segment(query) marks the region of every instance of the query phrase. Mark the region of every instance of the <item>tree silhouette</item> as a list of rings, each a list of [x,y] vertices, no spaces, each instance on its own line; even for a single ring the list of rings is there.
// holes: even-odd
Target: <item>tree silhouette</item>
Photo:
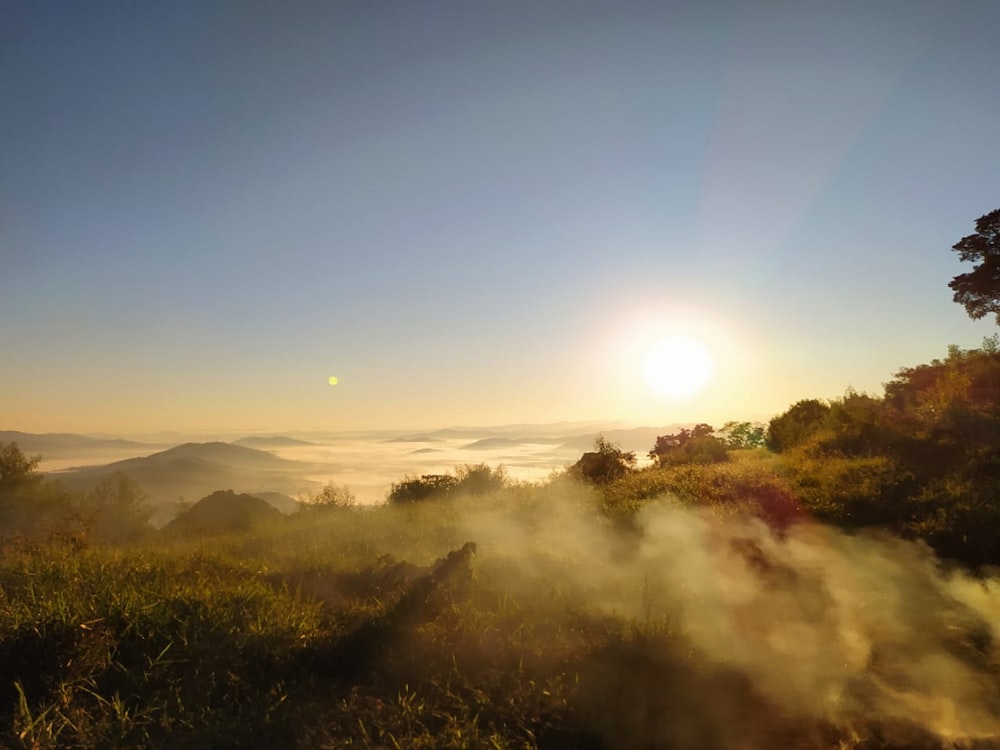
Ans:
[[[1000,325],[1000,208],[979,218],[976,222],[976,232],[960,240],[952,249],[957,252],[963,262],[978,263],[971,272],[955,276],[948,286],[954,291],[954,301],[963,305],[971,318],[980,319],[990,313],[995,314],[998,325]]]
[[[767,444],[770,449],[776,452],[782,452],[802,443],[806,438],[820,430],[823,426],[830,410],[829,405],[815,399],[808,399],[797,402],[782,414],[771,419],[768,426]]]
[[[36,471],[37,467],[41,460],[41,456],[26,456],[21,450],[16,442],[0,443],[0,492],[12,490],[29,484],[37,480],[40,476]]]
[[[714,427],[705,423],[699,423],[690,430],[683,428],[677,433],[657,437],[655,445],[649,453],[650,458],[656,460],[660,466],[684,463],[715,463],[728,460],[726,442],[714,436]]]
[[[594,451],[584,453],[581,457],[570,469],[570,473],[579,477],[591,483],[600,485],[607,484],[620,478],[634,469],[636,462],[636,454],[630,451],[626,452],[601,435],[596,438],[594,445]]]

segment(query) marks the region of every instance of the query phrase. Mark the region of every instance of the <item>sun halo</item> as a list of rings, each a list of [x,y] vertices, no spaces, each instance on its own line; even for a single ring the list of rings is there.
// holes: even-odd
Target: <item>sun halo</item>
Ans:
[[[700,392],[711,380],[714,370],[714,363],[711,353],[700,341],[686,336],[674,335],[659,340],[647,349],[642,361],[642,373],[649,387],[656,395],[668,400],[679,401],[688,399]]]

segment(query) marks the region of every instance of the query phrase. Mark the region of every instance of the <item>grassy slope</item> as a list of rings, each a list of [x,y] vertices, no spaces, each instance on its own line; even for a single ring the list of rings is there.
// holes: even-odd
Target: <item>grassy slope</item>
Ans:
[[[611,532],[593,511],[599,495],[557,483],[545,489],[521,487],[469,503],[305,514],[250,534],[119,549],[15,545],[0,556],[0,744],[6,747],[108,747],[627,748],[944,747],[926,728],[900,718],[828,718],[781,704],[739,670],[692,647],[692,633],[673,616],[671,601],[658,601],[636,567],[623,564],[624,578],[602,577],[615,560],[636,557],[637,531]],[[781,504],[781,483],[769,458],[750,455],[734,464],[635,474],[628,497],[708,493],[715,516],[733,515],[748,486]],[[470,569],[433,582],[414,607],[411,595],[439,559],[471,538],[481,550]],[[749,554],[761,577],[776,575],[755,546]],[[996,663],[976,667],[997,692]],[[971,658],[983,660],[994,651],[983,644]],[[995,747],[981,738],[972,747]]]

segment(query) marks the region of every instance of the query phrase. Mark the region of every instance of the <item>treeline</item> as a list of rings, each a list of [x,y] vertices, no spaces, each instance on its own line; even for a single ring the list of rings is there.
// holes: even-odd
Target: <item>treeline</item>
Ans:
[[[143,489],[123,472],[116,472],[103,478],[88,492],[72,492],[57,481],[46,478],[36,470],[42,456],[25,456],[16,442],[0,443],[0,542],[20,538],[36,540],[57,540],[78,546],[94,542],[122,542],[139,540],[153,531],[148,522],[153,510]]]
[[[706,423],[658,438],[649,455],[654,465],[636,470],[636,457],[600,439],[569,471],[601,489],[606,513],[627,520],[649,499],[670,493],[687,502],[755,512],[780,527],[797,519],[814,518],[846,528],[881,527],[909,538],[923,539],[941,555],[974,566],[1000,563],[1000,342],[996,336],[987,338],[980,349],[950,348],[945,359],[899,371],[878,396],[849,390],[838,400],[803,399],[765,425],[730,423],[718,432]]]

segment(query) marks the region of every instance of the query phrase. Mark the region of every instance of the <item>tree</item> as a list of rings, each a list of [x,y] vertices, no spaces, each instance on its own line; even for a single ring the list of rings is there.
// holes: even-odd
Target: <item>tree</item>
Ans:
[[[744,449],[763,448],[766,444],[766,429],[764,425],[755,423],[730,421],[725,424],[720,431],[727,447],[735,449]]]
[[[827,404],[815,399],[807,399],[799,401],[782,414],[772,419],[769,423],[767,441],[768,447],[775,452],[782,452],[802,443],[805,439],[819,431],[824,425],[830,408]]]
[[[71,497],[57,482],[47,481],[36,469],[41,460],[40,456],[27,457],[16,442],[0,443],[0,537],[16,535],[33,536],[43,535],[71,510]]]
[[[97,539],[105,541],[121,541],[137,538],[149,530],[148,522],[153,510],[148,501],[148,497],[143,488],[122,471],[116,471],[101,479],[91,492],[84,496],[80,504],[80,509],[93,525],[93,533]]]
[[[595,440],[594,451],[584,453],[578,461],[570,468],[570,472],[594,484],[607,484],[622,477],[634,469],[636,462],[635,452],[624,451],[601,435]]]
[[[508,484],[508,478],[506,470],[502,465],[494,469],[485,463],[462,465],[456,466],[455,473],[457,481],[456,491],[471,495],[482,495],[501,490]]]
[[[655,445],[649,454],[650,458],[656,460],[660,466],[685,463],[699,463],[706,464],[727,461],[727,447],[725,442],[714,435],[714,428],[710,425],[701,422],[691,429],[683,428],[677,433],[657,437]]]
[[[0,491],[7,491],[14,490],[32,483],[39,478],[36,469],[41,460],[41,456],[35,456],[29,457],[24,454],[16,442],[0,443]]]
[[[309,498],[308,507],[318,510],[326,510],[350,508],[356,506],[356,495],[346,486],[341,486],[329,481],[319,492]]]
[[[952,249],[959,254],[961,261],[978,263],[971,272],[955,276],[948,286],[954,291],[954,301],[963,305],[971,318],[980,319],[989,314],[995,314],[998,325],[1000,325],[1000,208],[979,218],[976,222],[976,232],[960,240]]]
[[[442,498],[452,493],[458,483],[458,479],[452,475],[426,474],[418,477],[407,475],[398,483],[392,483],[386,499],[391,504],[405,504],[423,501],[434,498]]]

